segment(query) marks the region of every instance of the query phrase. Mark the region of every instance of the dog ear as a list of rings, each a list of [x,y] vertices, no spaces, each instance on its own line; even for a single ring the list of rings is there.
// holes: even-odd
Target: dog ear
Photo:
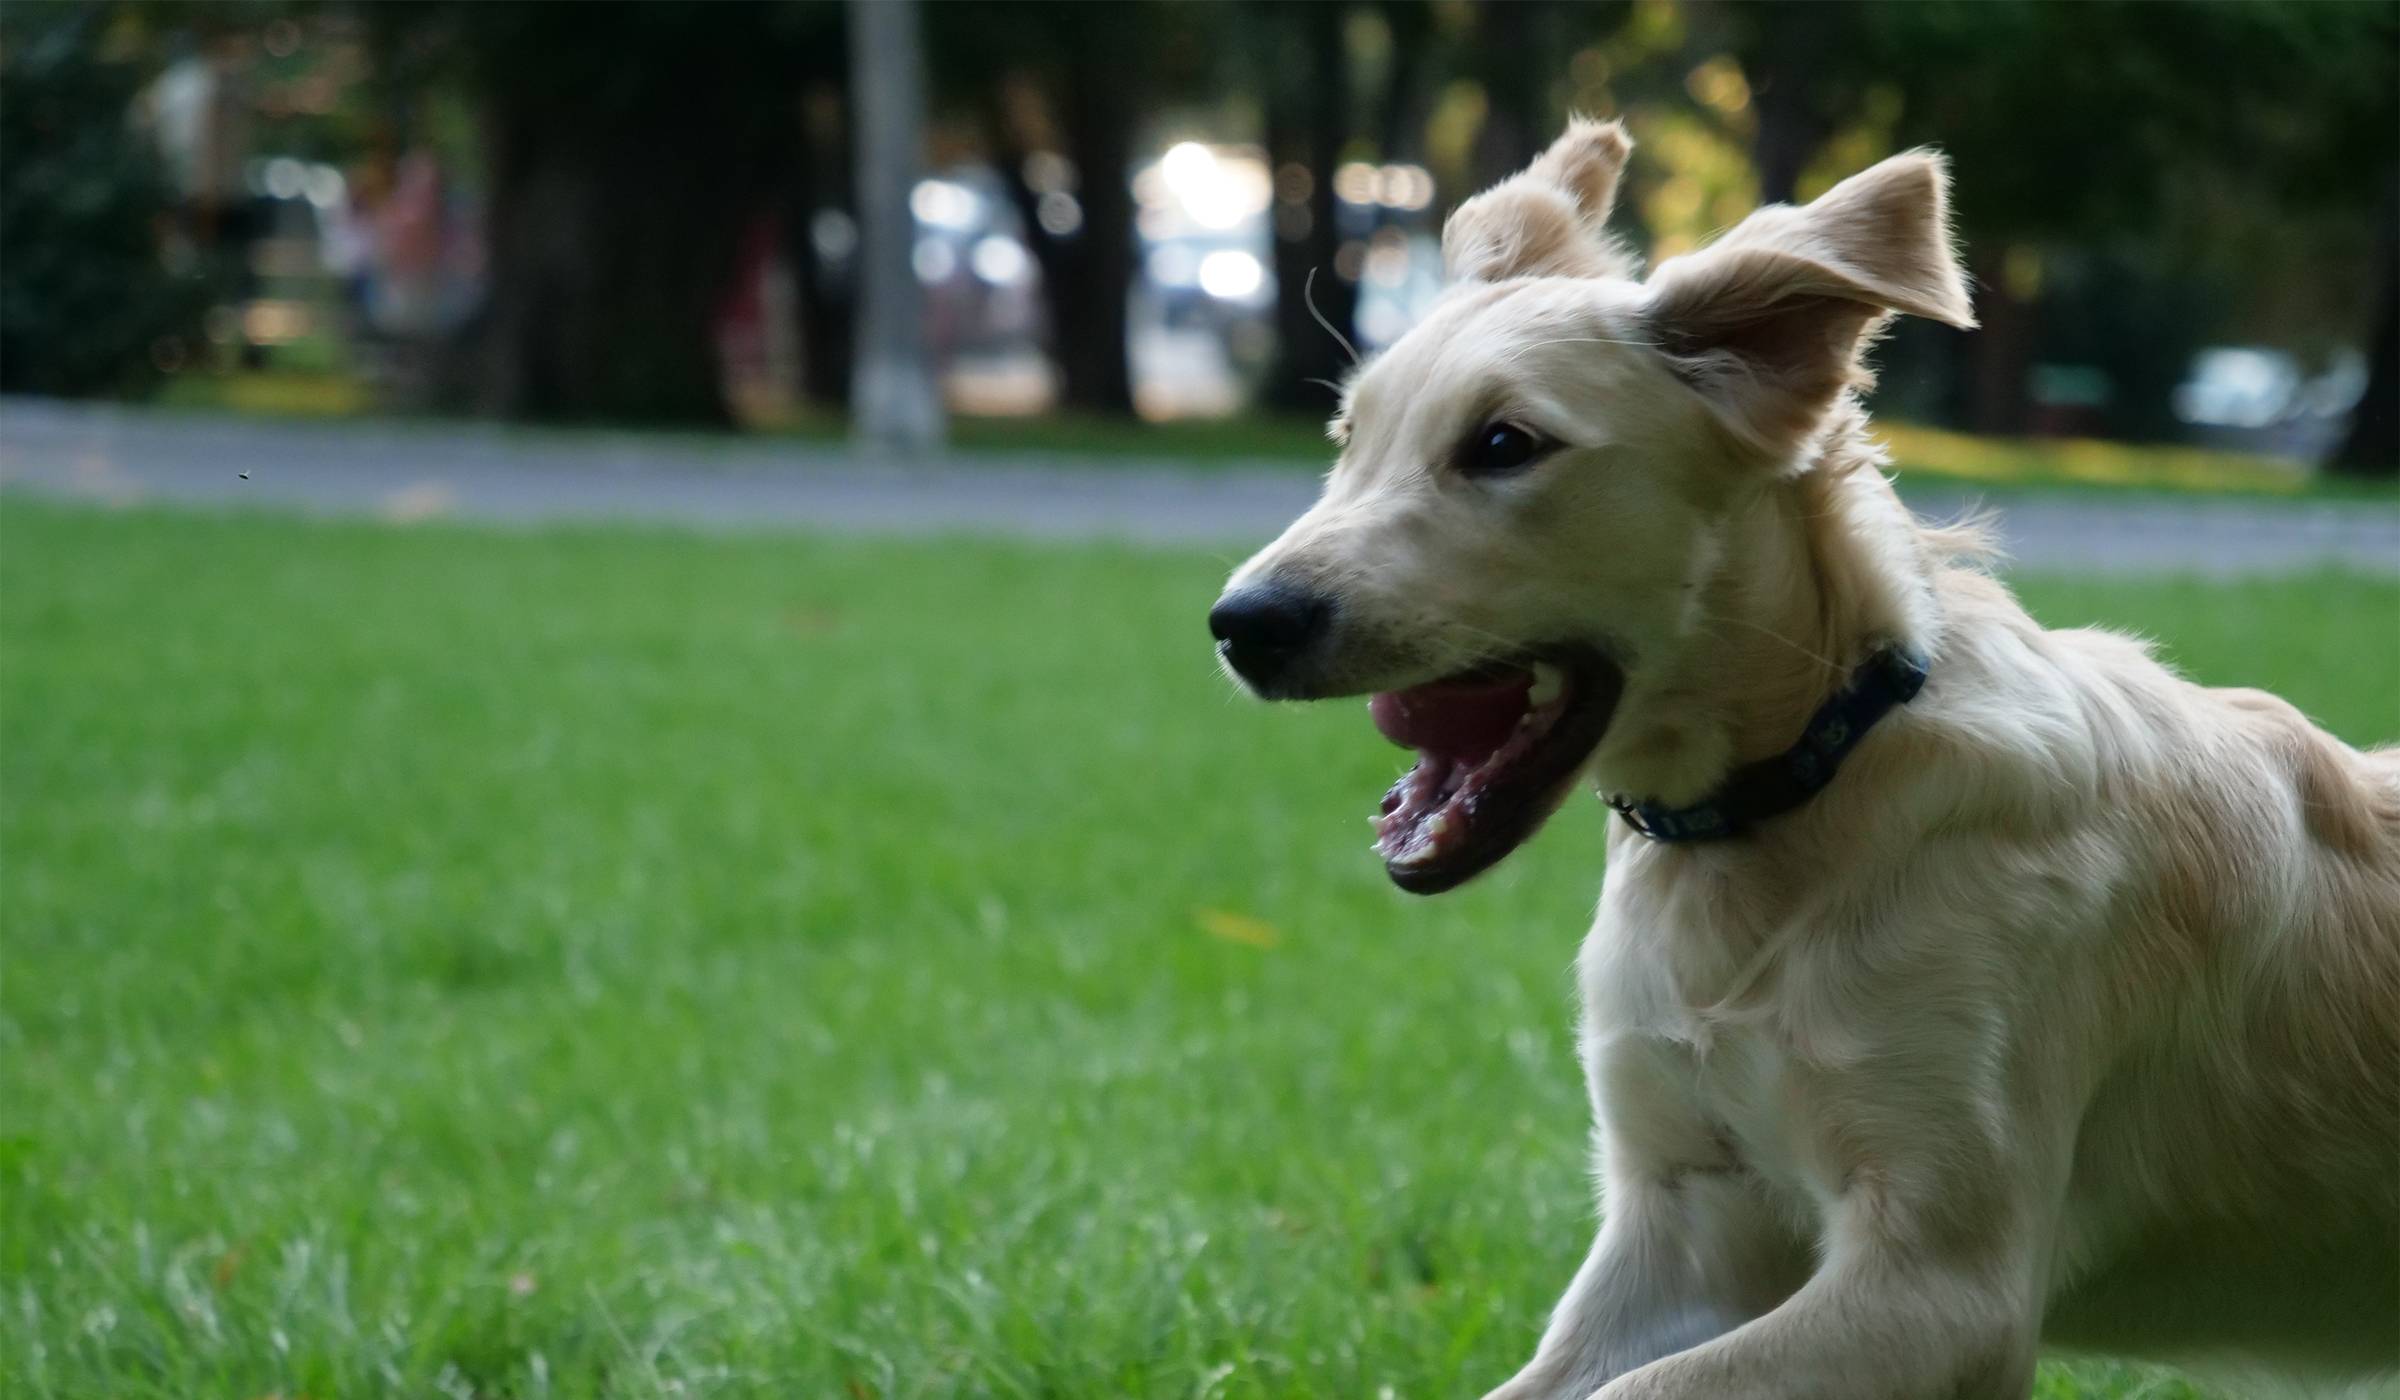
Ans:
[[[1443,233],[1444,266],[1453,280],[1494,281],[1518,276],[1631,276],[1636,263],[1603,229],[1633,144],[1619,122],[1600,123],[1577,117],[1554,143],[1523,172],[1466,201],[1446,221]]]
[[[1913,152],[1886,160],[1839,184],[1805,207],[1771,206],[1757,211],[1708,248],[1663,263],[1649,281],[1648,329],[1681,376],[1708,397],[1737,439],[1764,454],[1781,458],[1804,440],[1844,390],[1872,385],[1859,355],[1892,313],[1916,314],[1964,329],[1974,324],[1968,291],[1950,242],[1946,163],[1935,153]]]

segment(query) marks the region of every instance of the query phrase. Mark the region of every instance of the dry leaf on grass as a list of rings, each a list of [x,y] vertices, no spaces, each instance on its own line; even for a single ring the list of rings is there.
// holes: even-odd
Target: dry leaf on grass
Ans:
[[[1260,948],[1275,948],[1281,941],[1280,931],[1273,925],[1249,915],[1213,908],[1201,908],[1194,911],[1195,920],[1203,931],[1216,938]]]

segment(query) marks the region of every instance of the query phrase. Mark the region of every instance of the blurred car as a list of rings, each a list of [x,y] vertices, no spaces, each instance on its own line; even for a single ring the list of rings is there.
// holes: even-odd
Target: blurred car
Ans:
[[[2213,445],[2316,460],[2331,450],[2367,387],[2367,367],[2363,356],[2349,348],[2336,353],[2322,372],[2311,376],[2295,355],[2263,346],[2215,346],[2197,351],[2185,380],[2173,391],[2172,405],[2176,416],[2199,440]]]

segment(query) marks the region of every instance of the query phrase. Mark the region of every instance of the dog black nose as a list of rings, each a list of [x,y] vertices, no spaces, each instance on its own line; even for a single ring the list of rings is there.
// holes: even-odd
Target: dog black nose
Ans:
[[[1323,633],[1333,611],[1328,601],[1316,595],[1280,584],[1269,583],[1244,587],[1222,596],[1209,613],[1209,627],[1228,663],[1244,678],[1261,688],[1268,686]]]

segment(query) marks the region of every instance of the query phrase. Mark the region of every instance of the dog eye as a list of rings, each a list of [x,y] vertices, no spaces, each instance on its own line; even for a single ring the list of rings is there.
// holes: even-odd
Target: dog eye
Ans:
[[[1458,466],[1463,475],[1478,476],[1505,473],[1524,467],[1542,454],[1548,445],[1534,434],[1512,423],[1492,422],[1481,427],[1465,442],[1459,455]]]

